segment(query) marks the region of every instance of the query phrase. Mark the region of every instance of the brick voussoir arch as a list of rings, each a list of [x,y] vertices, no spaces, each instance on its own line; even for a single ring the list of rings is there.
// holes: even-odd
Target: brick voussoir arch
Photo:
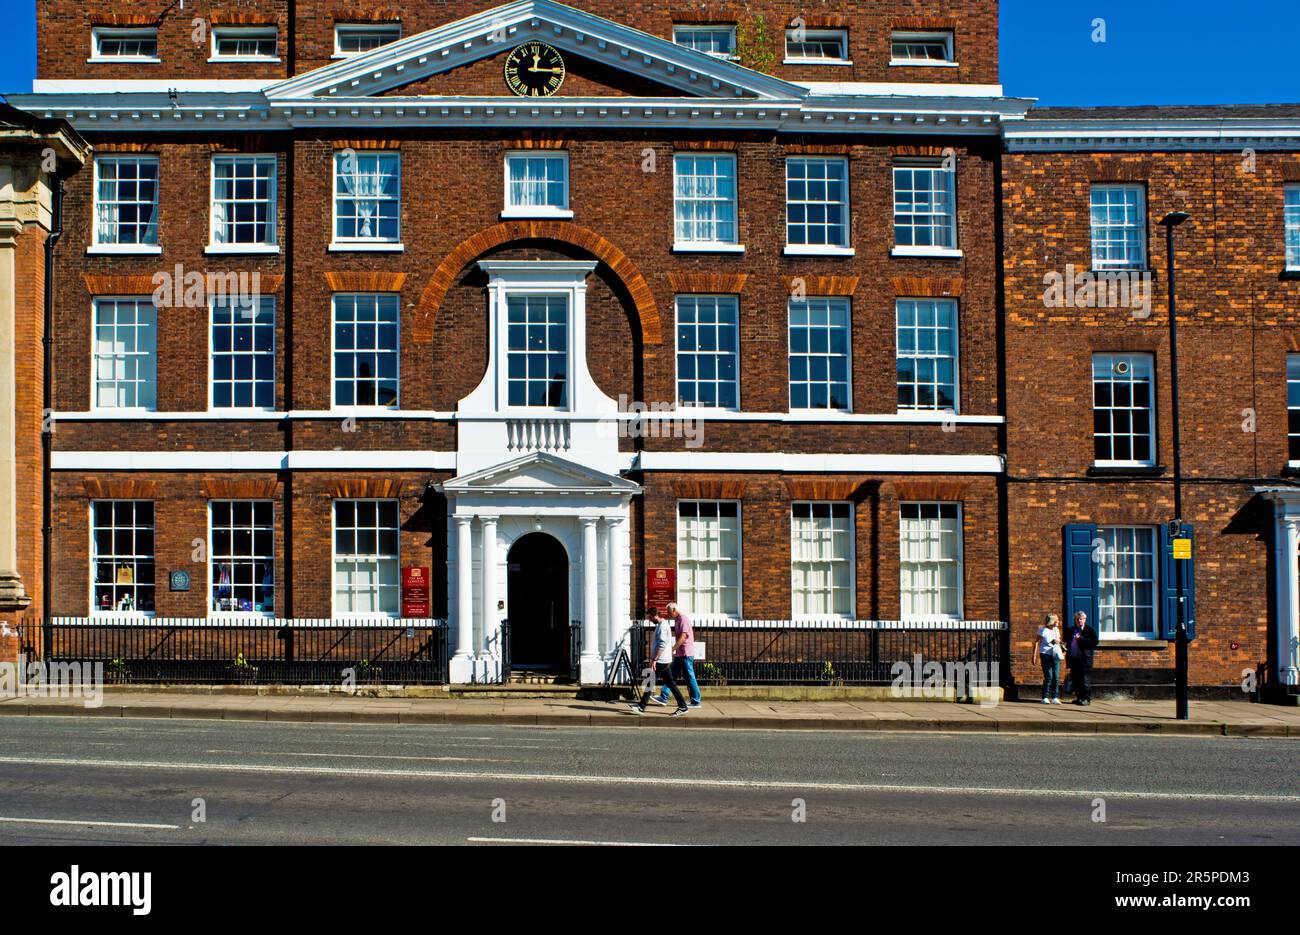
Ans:
[[[513,221],[500,223],[472,235],[451,251],[434,272],[424,290],[414,317],[412,336],[417,343],[429,343],[432,339],[438,311],[448,291],[461,271],[473,260],[492,249],[515,240],[553,240],[579,247],[603,262],[622,281],[634,304],[640,321],[643,344],[650,345],[662,344],[662,323],[652,291],[637,267],[618,247],[594,231],[564,221]]]

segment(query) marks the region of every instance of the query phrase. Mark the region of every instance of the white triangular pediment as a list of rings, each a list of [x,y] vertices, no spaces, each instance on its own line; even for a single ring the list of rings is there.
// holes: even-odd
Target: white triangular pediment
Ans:
[[[545,492],[561,493],[569,492],[622,494],[639,492],[640,488],[635,482],[614,475],[610,475],[545,452],[536,452],[492,467],[474,472],[443,483],[440,488],[445,494]]]
[[[796,101],[808,95],[807,89],[569,6],[548,0],[517,0],[277,83],[265,89],[267,99],[276,102],[365,99],[503,52],[529,40],[541,40],[560,50],[700,98],[735,100],[750,99]]]

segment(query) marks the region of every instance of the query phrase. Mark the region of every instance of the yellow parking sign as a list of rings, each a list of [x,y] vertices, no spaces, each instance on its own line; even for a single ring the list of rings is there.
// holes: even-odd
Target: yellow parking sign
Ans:
[[[1192,539],[1184,537],[1181,537],[1172,539],[1173,554],[1173,558],[1177,560],[1190,560],[1192,557]]]

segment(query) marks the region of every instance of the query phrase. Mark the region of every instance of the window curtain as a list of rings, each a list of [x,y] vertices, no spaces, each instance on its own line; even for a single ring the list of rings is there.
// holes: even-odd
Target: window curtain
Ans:
[[[115,178],[105,178],[101,177],[99,181],[97,212],[97,242],[101,244],[117,244],[120,218],[120,207],[115,198]],[[101,167],[102,173],[106,167]]]
[[[231,242],[230,231],[227,221],[227,203],[233,200],[233,178],[229,176],[223,177],[220,173],[223,169],[233,174],[233,166],[217,167],[218,176],[215,178],[212,208],[212,244],[225,244]]]
[[[351,172],[347,169],[348,157],[338,157],[338,175],[342,183],[346,194],[352,198],[357,220],[356,237],[369,239],[377,236],[374,221],[377,210],[377,199],[381,195],[382,177],[378,160],[372,157],[353,157]],[[362,170],[363,158],[366,163],[374,167],[374,171],[366,172]]]

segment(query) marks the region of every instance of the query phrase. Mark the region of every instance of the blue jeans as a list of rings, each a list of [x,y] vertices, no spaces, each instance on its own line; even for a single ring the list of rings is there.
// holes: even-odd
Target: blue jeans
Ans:
[[[1054,655],[1040,655],[1040,662],[1044,677],[1042,698],[1047,699],[1054,699],[1058,698],[1060,667],[1060,660]]]
[[[701,696],[694,671],[693,658],[687,656],[673,657],[672,668],[673,676],[677,681],[685,683],[689,690],[690,704],[695,705],[701,704]],[[666,702],[669,695],[668,687],[664,686],[661,690],[659,697],[660,701]]]

